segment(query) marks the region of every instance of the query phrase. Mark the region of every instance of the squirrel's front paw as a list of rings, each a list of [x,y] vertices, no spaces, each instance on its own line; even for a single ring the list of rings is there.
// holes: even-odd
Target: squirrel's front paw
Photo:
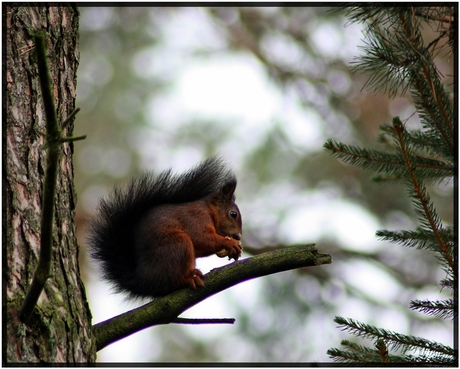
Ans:
[[[238,260],[238,259],[241,255],[241,253],[243,249],[241,242],[234,239],[228,236],[225,236],[226,239],[234,241],[230,247],[224,248],[215,254],[219,257],[224,257],[228,256],[229,260],[232,259]]]
[[[217,256],[221,258],[228,256],[228,253],[226,249],[223,249],[216,253]]]

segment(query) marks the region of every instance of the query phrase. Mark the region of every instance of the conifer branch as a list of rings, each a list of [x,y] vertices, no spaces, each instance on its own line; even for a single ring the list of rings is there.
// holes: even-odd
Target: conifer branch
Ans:
[[[328,350],[328,354],[334,361],[339,362],[345,362],[378,363],[382,361],[376,350],[372,349],[368,347],[357,344],[347,340],[342,340],[341,345],[346,347],[346,350],[332,349]]]
[[[381,239],[395,243],[399,243],[406,247],[415,247],[418,249],[425,249],[433,251],[438,251],[438,245],[435,233],[427,230],[420,229],[416,231],[408,231],[404,230],[400,231],[378,230],[375,235]],[[455,242],[453,230],[452,228],[447,228],[445,229],[440,229],[439,232],[444,242],[453,248]]]
[[[456,285],[456,281],[454,279],[452,275],[452,278],[446,278],[441,280],[440,282],[440,286],[443,288],[448,288],[453,290],[454,289]]]
[[[445,15],[444,14],[440,15],[436,15],[428,14],[428,12],[425,12],[425,8],[415,8],[414,12],[416,16],[420,17],[428,21],[433,21],[447,23],[451,23],[453,22],[453,18],[451,14]],[[429,8],[429,10],[436,10],[437,7],[433,8]]]
[[[415,356],[411,355],[385,355],[383,352],[383,358],[379,351],[378,344],[376,344],[376,350],[347,340],[343,340],[340,344],[346,348],[342,350],[334,348],[327,351],[328,355],[336,362],[348,363],[353,364],[359,363],[390,364],[423,364],[440,365],[444,366],[449,365],[455,365],[456,361],[456,357],[452,355],[448,355],[436,353],[432,354],[423,354]],[[377,340],[381,342],[385,340]]]
[[[425,366],[445,366],[458,367],[458,360],[456,355],[448,355],[438,354],[426,355],[422,354],[417,356],[409,355],[405,355],[405,362],[414,364],[418,364],[418,366],[424,365]]]
[[[447,245],[441,236],[439,229],[440,229],[439,222],[433,208],[427,199],[427,195],[424,186],[420,185],[414,172],[414,168],[407,152],[405,142],[403,135],[405,130],[399,118],[393,118],[393,126],[399,141],[401,151],[405,161],[414,192],[415,196],[419,201],[422,207],[430,226],[433,231],[439,246],[439,250],[452,270],[454,270],[454,261]]]
[[[430,341],[426,339],[397,333],[384,329],[374,327],[370,325],[341,317],[336,317],[334,321],[339,324],[342,330],[350,332],[359,337],[364,337],[374,339],[384,339],[387,343],[388,346],[396,350],[401,349],[404,351],[419,350],[428,353],[438,353],[446,355],[455,355],[455,350],[449,347],[436,342]]]
[[[437,257],[443,264],[447,277],[441,281],[441,286],[452,289],[456,286],[457,270],[454,260],[456,241],[452,227],[444,227],[426,190],[426,184],[452,180],[456,170],[454,158],[455,128],[452,93],[447,90],[442,82],[434,61],[434,55],[446,45],[451,47],[448,52],[454,50],[456,31],[456,15],[454,7],[384,7],[380,5],[355,6],[347,13],[353,22],[366,22],[364,54],[353,69],[371,73],[366,85],[389,92],[390,97],[410,91],[423,130],[407,131],[398,117],[393,119],[393,124],[381,126],[380,142],[386,144],[391,150],[389,154],[345,145],[328,140],[325,145],[334,155],[351,164],[381,173],[378,180],[403,180],[410,191],[415,210],[419,217],[420,227],[413,231],[377,231],[377,236],[389,241],[400,243],[405,246],[434,251]],[[335,361],[354,363],[409,363],[413,365],[458,365],[457,351],[447,346],[421,338],[399,334],[345,318],[335,317],[342,329],[355,335],[374,340],[376,350],[345,341],[341,341],[346,350],[335,349],[327,351]],[[456,313],[453,299],[441,301],[416,300],[411,302],[411,308],[439,318],[453,317]],[[422,31],[422,22],[437,22],[439,34],[425,46]],[[416,355],[395,356],[387,354],[390,348],[404,351],[418,351]],[[445,45],[437,46],[444,37],[449,39]]]
[[[340,344],[346,348],[345,350],[333,349],[328,350],[328,353],[335,362],[343,362],[356,364],[357,362],[361,363],[390,364],[411,362],[410,357],[406,356],[393,355],[389,355],[386,350],[386,344],[383,340],[379,340],[374,349],[361,345],[355,343],[344,339]],[[382,349],[382,342],[385,348],[383,351]]]
[[[384,174],[391,177],[386,179],[398,180],[404,178],[407,171],[405,163],[399,155],[382,152],[377,150],[365,149],[348,145],[328,139],[323,147],[331,151],[333,155],[341,159],[345,162],[362,168]],[[454,172],[453,165],[442,161],[410,154],[410,158],[417,175],[425,177],[432,183],[453,176]]]
[[[421,300],[417,300],[411,301],[410,306],[411,309],[420,311],[428,315],[431,315],[436,317],[445,319],[452,318],[456,317],[457,314],[455,308],[454,299],[447,299],[449,300],[437,301]]]
[[[444,104],[444,99],[440,98],[441,95],[445,95],[438,78],[432,79],[433,75],[437,76],[434,66],[429,63],[430,57],[423,52],[419,51],[413,42],[410,43],[415,53],[421,58],[422,64],[422,75],[414,73],[415,84],[420,95],[423,99],[423,107],[428,110],[432,117],[432,121],[436,124],[439,132],[444,138],[447,145],[453,150],[452,134],[454,129],[450,114],[448,114],[446,106]],[[399,12],[405,35],[411,42],[414,38],[418,39],[416,43],[421,45],[423,44],[419,32],[414,32],[414,29],[418,31],[419,27],[409,24],[413,18],[411,15],[407,16],[408,12],[406,11],[401,11]],[[441,115],[444,120],[444,124],[437,124],[437,117],[436,110],[441,109]],[[410,8],[412,14],[415,14],[415,8]],[[445,132],[444,127],[447,127],[450,131],[449,133]],[[429,99],[434,98],[434,103],[433,105]],[[429,93],[426,92],[426,85],[429,89]]]
[[[377,90],[382,88],[388,90],[390,97],[396,95],[400,87],[402,95],[410,88],[416,107],[419,112],[421,120],[426,121],[427,125],[436,127],[436,131],[440,134],[451,156],[454,154],[453,106],[442,84],[428,48],[424,46],[420,31],[420,21],[414,16],[415,8],[381,8],[380,9],[358,10],[357,18],[366,17],[374,19],[368,27],[364,50],[365,52],[355,69],[370,72],[370,77],[364,87],[372,86]],[[379,24],[390,23],[392,28],[381,30]]]
[[[440,138],[438,134],[434,134],[430,132],[415,129],[410,131],[406,131],[405,134],[406,142],[410,143],[412,150],[417,150],[429,154],[433,159],[441,161],[447,165],[452,169],[452,173],[449,174],[454,176],[454,166],[452,163],[452,156],[450,151],[445,149],[444,141]],[[392,137],[394,133],[393,126],[386,124],[380,125],[380,130],[386,134],[390,135]]]
[[[423,69],[423,75],[414,75],[414,84],[419,93],[419,97],[421,100],[421,107],[427,112],[431,122],[436,125],[437,130],[443,138],[452,155],[454,152],[454,147],[453,134],[454,130],[452,121],[450,116],[446,109],[445,102],[446,99],[442,99],[439,94],[445,95],[443,91],[439,91],[439,89],[435,89],[435,83],[432,79],[427,67],[424,64]],[[441,115],[443,122],[440,121],[437,109],[441,109]],[[426,88],[431,90],[429,94],[425,94]],[[430,101],[432,97],[435,101]]]
[[[388,349],[386,343],[383,339],[378,339],[375,345],[376,350],[383,363],[388,363],[389,361]]]
[[[396,155],[388,154],[375,150],[365,149],[348,145],[328,139],[323,146],[325,148],[331,151],[335,156],[352,165],[358,166],[364,169],[371,170],[388,174],[394,174],[398,175],[403,173],[404,162]],[[402,169],[395,169],[397,165]]]

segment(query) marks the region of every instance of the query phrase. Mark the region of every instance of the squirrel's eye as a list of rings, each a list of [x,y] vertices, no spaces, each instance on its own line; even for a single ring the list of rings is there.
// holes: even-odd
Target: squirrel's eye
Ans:
[[[237,212],[235,211],[230,211],[229,215],[234,219],[238,218],[237,217]]]

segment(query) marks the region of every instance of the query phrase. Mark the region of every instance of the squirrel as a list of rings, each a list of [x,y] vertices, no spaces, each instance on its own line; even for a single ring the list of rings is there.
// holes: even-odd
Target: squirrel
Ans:
[[[157,175],[151,172],[144,172],[130,181],[126,187],[116,186],[108,198],[101,200],[95,216],[90,222],[87,240],[92,258],[101,265],[103,278],[113,284],[115,292],[126,292],[129,298],[160,297],[185,286],[193,288],[204,286],[203,275],[195,266],[195,259],[215,254],[219,257],[227,257],[237,261],[242,251],[241,237],[242,233],[242,221],[239,209],[235,202],[236,178],[219,157],[211,157],[190,170],[180,175],[173,175],[171,169],[165,171]]]

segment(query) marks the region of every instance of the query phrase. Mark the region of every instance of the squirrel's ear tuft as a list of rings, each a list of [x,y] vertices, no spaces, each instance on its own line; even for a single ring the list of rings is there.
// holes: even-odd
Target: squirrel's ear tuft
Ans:
[[[221,205],[226,203],[233,202],[235,201],[235,197],[234,193],[236,188],[236,180],[235,182],[231,182],[226,184],[221,187],[219,191],[213,194],[210,198],[212,203],[216,205],[220,204]]]
[[[235,195],[234,194],[236,187],[236,181],[227,184],[222,187],[220,191],[220,196],[227,201],[230,200],[235,199]]]

